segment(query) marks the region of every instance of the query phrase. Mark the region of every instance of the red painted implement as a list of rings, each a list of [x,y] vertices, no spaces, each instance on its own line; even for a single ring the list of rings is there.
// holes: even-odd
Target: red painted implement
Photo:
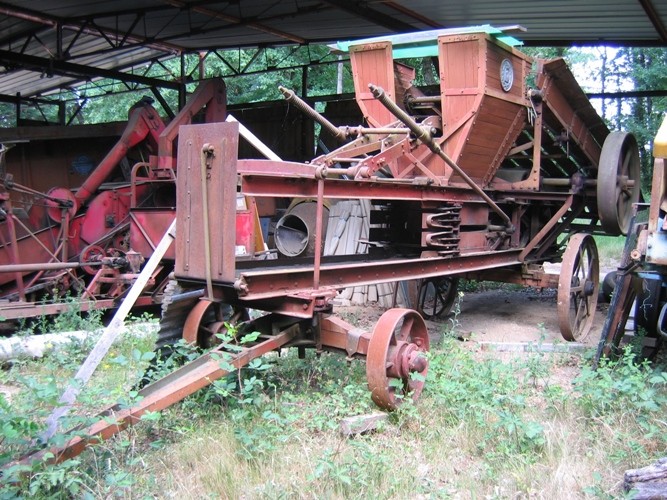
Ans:
[[[366,359],[368,382],[373,400],[384,409],[394,409],[404,397],[419,397],[428,369],[428,337],[422,315],[408,308],[387,310],[372,332],[363,331],[332,315],[332,301],[341,288],[372,283],[420,280],[421,288],[415,291],[415,306],[428,314],[446,314],[456,290],[456,277],[464,276],[559,288],[558,313],[563,334],[570,341],[587,335],[598,295],[597,254],[591,232],[620,233],[627,227],[627,206],[637,200],[639,184],[635,168],[636,142],[622,149],[592,108],[562,61],[537,61],[533,84],[527,84],[533,61],[505,42],[512,41],[497,31],[456,33],[448,30],[357,42],[349,46],[358,104],[369,126],[335,126],[285,88],[282,93],[322,127],[323,131],[344,144],[308,163],[238,159],[239,130],[236,122],[180,126],[178,130],[175,275],[166,298],[158,345],[164,348],[181,337],[207,347],[215,343],[230,320],[247,320],[249,308],[268,312],[265,316],[239,324],[240,332],[258,331],[261,337],[251,346],[233,346],[227,359],[236,369],[268,351],[288,347],[333,351]],[[89,438],[79,438],[54,452],[57,460],[75,455],[89,442],[115,433],[147,410],[164,408],[227,373],[208,354],[142,390],[143,400],[131,410],[108,409],[104,422],[85,430]],[[326,253],[328,215],[340,202],[354,200],[368,208],[367,233],[350,251],[335,255]],[[432,57],[440,85],[423,89],[413,86],[414,70],[394,60],[394,52]],[[546,274],[543,263],[563,260],[561,276]],[[244,226],[239,240],[239,212],[256,223]],[[273,218],[275,231],[266,231],[261,222]],[[561,236],[574,234],[564,251]]]

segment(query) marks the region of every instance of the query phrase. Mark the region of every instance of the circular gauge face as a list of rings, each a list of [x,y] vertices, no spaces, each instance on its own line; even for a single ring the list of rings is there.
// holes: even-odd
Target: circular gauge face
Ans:
[[[513,65],[509,59],[505,59],[501,62],[500,71],[500,79],[502,88],[505,92],[509,92],[512,87],[513,83],[514,77]]]

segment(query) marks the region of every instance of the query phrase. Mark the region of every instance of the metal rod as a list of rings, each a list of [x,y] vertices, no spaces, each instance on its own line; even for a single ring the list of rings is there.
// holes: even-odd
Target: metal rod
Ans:
[[[12,180],[8,181],[6,177],[1,180],[3,185],[6,189],[43,198],[47,200],[52,201],[62,207],[69,208],[73,206],[73,202],[71,200],[54,197],[47,194],[17,183]]]
[[[571,179],[567,178],[542,178],[542,185],[547,186],[552,186],[569,187],[572,183]]]
[[[477,194],[487,203],[492,210],[500,216],[505,223],[508,230],[513,231],[514,227],[509,216],[453,161],[440,147],[433,139],[430,134],[392,101],[386,94],[382,88],[373,84],[369,84],[369,88],[375,97],[393,114],[410,129],[417,139],[427,145],[432,152],[437,155],[455,171],[471,188]]]
[[[62,270],[79,268],[83,266],[88,266],[103,265],[98,261],[93,262],[88,262],[84,263],[74,262],[62,262],[22,264],[9,264],[0,266],[0,273],[34,272],[43,271]]]
[[[280,91],[288,102],[292,102],[298,109],[317,122],[331,133],[338,140],[343,141],[347,138],[346,134],[338,128],[299,97],[291,90],[279,85]]]
[[[321,260],[322,247],[323,229],[323,217],[324,195],[324,179],[319,177],[318,181],[316,214],[315,237],[315,252],[314,259],[313,282],[313,289],[315,290],[319,289]]]
[[[14,223],[14,217],[13,215],[7,218],[7,223],[9,231],[10,241],[11,245],[10,254],[13,261],[19,265],[20,260],[16,230],[16,226]],[[18,288],[19,296],[22,301],[26,301],[25,286],[21,272],[17,271],[16,270],[15,275],[16,284]],[[7,245],[3,240],[3,244]]]
[[[12,221],[16,223],[22,227],[26,232],[26,234],[36,241],[37,244],[54,260],[58,261],[58,259],[54,253],[47,247],[42,242],[20,219],[13,215],[12,216]],[[78,277],[73,273],[69,269],[67,272],[72,278],[75,282],[79,281]]]
[[[421,96],[417,97],[408,97],[408,104],[424,104],[439,103],[441,100],[441,96]]]
[[[566,187],[572,185],[572,180],[569,178],[542,178],[542,185],[547,186],[562,186]],[[597,179],[585,179],[584,182],[584,186],[593,187],[597,186]],[[629,179],[626,184],[628,188],[629,187],[634,187],[635,181]]]
[[[399,128],[385,127],[371,128],[358,126],[356,127],[347,127],[342,127],[347,137],[357,136],[364,135],[377,135],[400,134],[406,134],[410,133],[410,128]]]
[[[213,299],[213,292],[211,270],[211,258],[210,237],[209,216],[207,208],[202,211],[203,232],[204,240],[204,252],[206,281],[208,298]],[[200,169],[202,196],[202,206],[208,208],[207,172],[207,168],[209,161],[209,156],[215,155],[215,148],[209,143],[203,145],[201,152]]]

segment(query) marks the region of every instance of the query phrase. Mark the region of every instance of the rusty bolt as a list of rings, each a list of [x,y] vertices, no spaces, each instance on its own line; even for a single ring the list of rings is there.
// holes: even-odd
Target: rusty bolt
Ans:
[[[424,371],[427,367],[427,359],[420,354],[418,352],[417,355],[412,358],[409,363],[409,368],[410,372],[420,372]]]
[[[316,168],[315,174],[315,178],[320,179],[325,179],[328,173],[328,168],[325,166],[320,166]]]

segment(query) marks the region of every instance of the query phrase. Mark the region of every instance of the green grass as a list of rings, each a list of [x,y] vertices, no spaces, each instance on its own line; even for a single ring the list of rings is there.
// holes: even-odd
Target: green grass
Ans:
[[[615,237],[611,236],[594,236],[598,250],[601,268],[607,268],[614,269],[618,267],[626,240],[625,236],[619,236]]]
[[[666,374],[628,359],[617,364],[605,364],[595,373],[587,359],[567,354],[530,353],[504,361],[445,335],[441,344],[433,346],[427,383],[418,405],[406,404],[375,432],[350,438],[341,437],[338,428],[341,418],[375,411],[367,390],[364,363],[326,354],[299,360],[295,353],[267,357],[254,368],[219,382],[158,415],[153,414],[131,430],[57,467],[31,467],[20,486],[4,483],[3,495],[12,493],[41,498],[80,496],[97,497],[256,498],[389,498],[512,497],[567,498],[608,498],[622,495],[618,488],[625,469],[646,465],[663,454],[666,444],[663,416],[667,407]],[[1,373],[1,384],[18,389],[9,402],[0,398],[0,460],[6,463],[29,446],[67,379],[83,356],[83,349],[66,356],[22,363]],[[89,414],[92,408],[127,394],[146,364],[151,342],[130,337],[116,348],[82,397],[78,415]]]

